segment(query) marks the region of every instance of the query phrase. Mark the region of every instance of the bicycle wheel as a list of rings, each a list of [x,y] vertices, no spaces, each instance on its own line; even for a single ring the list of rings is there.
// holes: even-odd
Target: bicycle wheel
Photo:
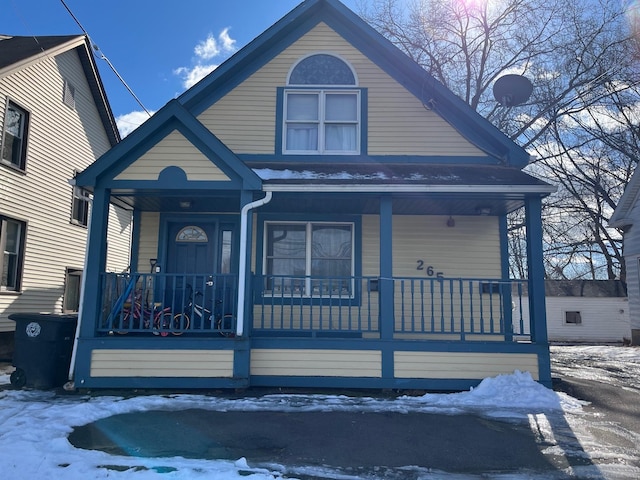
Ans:
[[[122,318],[119,327],[122,330],[115,330],[115,334],[116,333],[120,335],[124,335],[128,333],[129,323],[130,323],[131,311],[129,310],[124,310]]]
[[[190,319],[186,313],[179,313],[172,317],[171,313],[168,312],[163,315],[169,316],[169,323],[171,327],[170,329],[172,334],[177,336],[183,334],[185,330],[188,330],[190,323]]]
[[[225,314],[225,315],[217,319],[216,324],[217,329],[219,334],[225,337],[235,337],[234,326],[235,328],[235,317],[231,314]]]

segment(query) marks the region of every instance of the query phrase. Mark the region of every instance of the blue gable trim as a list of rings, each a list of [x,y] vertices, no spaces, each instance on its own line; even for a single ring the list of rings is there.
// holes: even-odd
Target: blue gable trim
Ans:
[[[440,83],[421,67],[349,9],[336,0],[306,0],[224,63],[202,81],[180,96],[178,100],[196,116],[221,98],[320,22],[324,22],[333,29],[407,89],[420,101],[432,108],[471,142],[506,165],[522,168],[529,162],[529,154]]]
[[[150,188],[150,183],[160,188],[165,188],[167,182],[160,178],[158,182],[140,181],[122,181],[112,180],[116,176],[169,134],[172,130],[177,130],[199,150],[235,182],[234,187],[241,187],[252,190],[261,190],[261,179],[237,157],[231,150],[175,100],[172,100],[127,138],[106,153],[76,177],[76,182],[79,186],[94,187],[98,185],[109,185],[114,188]],[[189,185],[200,183],[214,184],[218,182],[188,182]],[[209,188],[209,184],[203,186]]]

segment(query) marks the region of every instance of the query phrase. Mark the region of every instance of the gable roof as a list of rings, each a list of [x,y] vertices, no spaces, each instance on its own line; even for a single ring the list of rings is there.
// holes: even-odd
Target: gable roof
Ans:
[[[247,189],[261,189],[261,182],[259,177],[211,132],[207,129],[181,105],[175,100],[171,100],[148,120],[135,130],[122,142],[115,146],[82,172],[78,173],[75,180],[77,185],[85,187],[93,187],[102,181],[109,182],[121,171],[153,146],[170,132],[177,129],[197,148],[210,158],[214,156],[219,159],[218,166],[233,176],[241,180]]]
[[[196,116],[268,62],[288,46],[322,21],[328,25],[419,99],[437,113],[462,134],[469,141],[506,166],[522,168],[528,164],[529,154],[454,94],[367,23],[337,0],[306,0],[178,98],[181,103]]]
[[[71,50],[76,49],[97,109],[109,141],[112,146],[116,145],[120,140],[120,135],[93,56],[90,42],[86,35],[40,36],[16,36],[0,35],[0,78],[38,61],[44,56],[54,56]]]

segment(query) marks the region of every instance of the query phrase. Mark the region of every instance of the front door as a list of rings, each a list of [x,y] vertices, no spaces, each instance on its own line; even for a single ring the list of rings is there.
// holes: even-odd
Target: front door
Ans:
[[[232,298],[221,298],[222,291],[235,290],[235,277],[229,276],[237,271],[234,258],[235,224],[208,218],[185,221],[172,221],[167,224],[167,256],[165,262],[165,273],[167,273],[167,287],[165,291],[165,303],[175,307],[187,304],[195,291],[203,294],[198,300],[210,308],[214,301],[224,300],[226,309],[232,308]]]

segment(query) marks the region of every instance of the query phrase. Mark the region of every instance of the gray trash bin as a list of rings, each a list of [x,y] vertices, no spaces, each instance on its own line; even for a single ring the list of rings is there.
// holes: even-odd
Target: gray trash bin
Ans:
[[[10,376],[11,384],[17,388],[28,387],[40,389],[48,389],[62,386],[67,381],[78,318],[77,314],[16,313],[9,315],[9,319],[16,321],[13,364],[17,368]]]

